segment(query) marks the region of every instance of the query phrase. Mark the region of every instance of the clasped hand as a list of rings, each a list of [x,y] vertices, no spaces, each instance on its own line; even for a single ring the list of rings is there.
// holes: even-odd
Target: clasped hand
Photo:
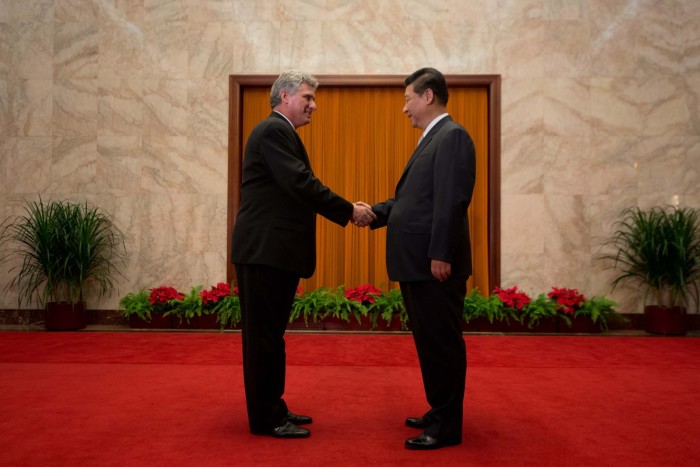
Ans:
[[[374,213],[371,209],[371,206],[363,202],[359,201],[354,204],[352,220],[353,224],[359,227],[365,227],[372,223],[376,219],[376,215]]]

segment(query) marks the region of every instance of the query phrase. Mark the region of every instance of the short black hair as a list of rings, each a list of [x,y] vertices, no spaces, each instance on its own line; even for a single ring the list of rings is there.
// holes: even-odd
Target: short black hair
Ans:
[[[425,67],[427,68],[421,68],[405,78],[404,83],[406,87],[412,84],[414,92],[421,94],[428,89],[432,89],[433,93],[440,104],[447,105],[449,95],[446,81],[441,72],[433,68]]]

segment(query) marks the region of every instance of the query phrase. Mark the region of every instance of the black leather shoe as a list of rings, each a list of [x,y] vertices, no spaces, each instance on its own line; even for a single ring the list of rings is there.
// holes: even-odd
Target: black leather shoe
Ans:
[[[430,423],[424,417],[416,418],[410,417],[405,420],[405,425],[412,428],[424,429],[428,427]]]
[[[287,415],[287,419],[292,423],[296,425],[300,425],[311,424],[312,422],[312,418],[308,416],[303,415],[299,415],[288,412]]]
[[[432,450],[441,448],[447,446],[457,445],[461,443],[461,439],[454,438],[454,439],[449,438],[441,439],[432,437],[423,433],[419,437],[407,439],[404,446],[408,449],[417,450]]]
[[[282,425],[273,429],[268,435],[279,438],[306,438],[310,436],[310,431],[306,429],[299,427],[293,423],[287,421]]]

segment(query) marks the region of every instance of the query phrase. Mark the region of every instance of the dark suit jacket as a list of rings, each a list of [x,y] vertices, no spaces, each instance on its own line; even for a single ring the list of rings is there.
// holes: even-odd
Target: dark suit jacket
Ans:
[[[317,213],[340,225],[346,225],[353,216],[353,204],[333,192],[314,176],[305,147],[292,125],[280,114],[274,112],[253,130],[247,142],[242,168],[241,204],[235,223],[232,241],[232,262],[236,264],[253,264],[270,266],[290,271],[304,278],[310,277],[315,270],[316,260],[315,226]]]
[[[426,281],[435,280],[431,273],[431,258],[451,263],[452,277],[466,278],[472,273],[469,225],[466,213],[472,197],[476,168],[474,144],[467,131],[448,116],[439,121],[422,140],[409,160],[397,185],[395,197],[371,207],[378,217],[371,225],[372,229],[387,226],[387,240],[386,259],[389,278],[394,281]]]

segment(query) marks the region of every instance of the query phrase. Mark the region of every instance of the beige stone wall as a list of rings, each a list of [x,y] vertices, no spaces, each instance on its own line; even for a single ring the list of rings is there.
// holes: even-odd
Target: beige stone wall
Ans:
[[[587,294],[608,294],[610,277],[593,258],[621,208],[672,203],[700,207],[700,3],[695,0],[451,0],[429,1],[401,0],[0,0],[0,212],[3,218],[27,200],[38,196],[92,201],[112,214],[129,237],[131,258],[127,276],[114,297],[101,301],[100,308],[115,308],[118,296],[142,286],[169,284],[182,288],[224,280],[226,261],[227,76],[231,74],[275,74],[292,66],[318,74],[407,74],[421,66],[433,66],[448,74],[502,74],[502,286],[518,285],[534,294],[554,286],[578,287]],[[641,310],[637,291],[620,289],[615,294],[627,313]],[[11,293],[0,295],[0,309],[17,304]],[[0,287],[8,282],[7,269],[0,270]],[[360,111],[349,102],[347,111]]]

